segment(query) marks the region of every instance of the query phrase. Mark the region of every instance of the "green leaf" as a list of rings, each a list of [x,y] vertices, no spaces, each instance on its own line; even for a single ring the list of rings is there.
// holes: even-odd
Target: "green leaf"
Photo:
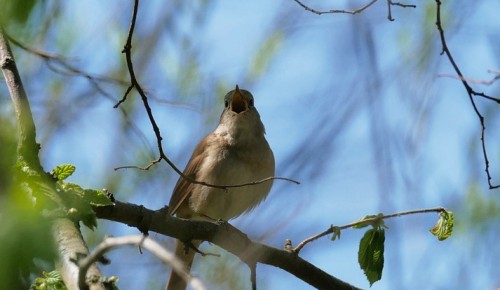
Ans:
[[[451,236],[453,228],[454,223],[454,219],[453,212],[449,211],[442,211],[438,220],[434,227],[432,227],[429,231],[441,241],[446,239]]]
[[[84,192],[84,200],[89,203],[93,206],[109,206],[114,204],[110,201],[110,200],[105,194],[102,190],[98,190],[86,189]]]
[[[57,271],[52,271],[50,272],[43,272],[43,277],[44,278],[40,277],[35,278],[34,284],[32,284],[30,289],[39,290],[67,290],[66,286],[65,285],[59,272]]]
[[[361,268],[364,272],[367,278],[370,283],[370,286],[375,282],[381,279],[382,275],[383,268],[384,262],[384,253],[385,231],[383,228],[374,228],[367,231],[361,240],[358,253],[358,261]]]
[[[331,226],[333,234],[331,238],[331,241],[335,241],[338,237],[339,240],[341,236],[341,231],[340,227],[336,226],[331,225],[333,226]]]
[[[74,165],[70,164],[63,164],[58,166],[51,171],[51,175],[58,180],[61,181],[65,179],[73,174],[76,168]]]
[[[103,206],[112,204],[102,191],[84,189],[77,184],[73,183],[60,183],[60,189],[65,193],[61,195],[64,199],[66,204],[69,209],[68,214],[71,218],[82,221],[84,225],[92,230],[97,227],[97,220],[94,212],[91,206]]]
[[[36,3],[36,0],[25,0],[21,1],[17,0],[0,0],[0,7],[2,7],[0,12],[0,16],[5,19],[14,21],[18,23],[24,24],[27,20]],[[6,23],[2,23],[3,25]]]

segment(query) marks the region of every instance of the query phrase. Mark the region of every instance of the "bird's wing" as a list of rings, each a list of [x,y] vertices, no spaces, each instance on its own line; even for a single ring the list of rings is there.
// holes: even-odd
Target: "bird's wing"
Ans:
[[[186,202],[191,194],[193,189],[197,185],[190,182],[181,176],[180,176],[177,182],[170,200],[168,210],[169,214],[174,215],[178,211],[181,206],[187,206]],[[197,146],[194,151],[183,173],[190,178],[197,180],[199,170],[203,160],[205,159],[207,152],[203,149],[206,148],[208,136],[206,136]]]

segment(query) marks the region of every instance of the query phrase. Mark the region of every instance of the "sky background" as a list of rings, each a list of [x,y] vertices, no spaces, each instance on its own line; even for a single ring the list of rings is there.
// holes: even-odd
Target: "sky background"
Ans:
[[[497,263],[500,253],[496,246],[499,236],[500,190],[488,190],[480,141],[480,126],[464,88],[457,79],[440,76],[454,73],[447,57],[440,55],[441,47],[435,23],[435,1],[408,2],[418,8],[392,7],[393,22],[387,21],[387,4],[382,0],[358,15],[328,14],[319,16],[306,11],[293,1],[143,1],[140,6],[133,46],[133,59],[139,81],[147,91],[155,117],[160,127],[166,154],[182,169],[198,141],[215,127],[223,107],[222,96],[237,84],[252,92],[277,163],[277,175],[300,180],[301,186],[277,180],[267,200],[255,210],[230,222],[254,239],[281,249],[286,238],[294,244],[331,226],[348,224],[368,214],[389,213],[442,206],[456,213],[455,233],[450,239],[440,242],[428,232],[438,218],[437,214],[423,214],[387,220],[383,279],[373,285],[372,289],[496,289],[500,286]],[[145,166],[156,157],[156,140],[139,98],[134,92],[118,110],[112,107],[124,94],[126,85],[98,81],[101,91],[85,78],[54,73],[40,58],[15,48],[16,57],[32,106],[42,148],[41,157],[46,170],[63,163],[72,163],[78,168],[70,180],[87,188],[109,188],[118,199],[158,209],[167,203],[178,176],[164,162],[147,171],[113,170],[116,166],[131,165]],[[38,49],[67,56],[72,65],[93,75],[128,80],[122,54],[132,10],[132,1],[48,1],[36,7],[27,26],[11,28],[24,43]],[[443,1],[443,22],[449,47],[464,74],[472,79],[487,80],[494,76],[487,69],[499,69],[500,25],[498,1]],[[358,245],[364,230],[345,230],[340,240],[332,242],[326,237],[308,245],[300,253],[301,257],[338,278],[362,288],[368,288],[369,284],[357,262]],[[110,254],[111,265],[102,267],[105,274],[119,276],[119,289],[162,289],[169,270],[152,257],[131,248],[117,250]],[[500,183],[500,144],[498,104],[478,98],[477,105],[486,118],[487,145],[494,184]],[[258,289],[310,289],[309,285],[278,269],[264,265],[257,265]],[[116,236],[138,233],[137,229],[101,220],[97,232],[84,231],[89,244],[94,247],[106,233]],[[222,255],[241,283],[227,288],[250,289],[248,269],[233,257]],[[193,273],[205,278],[225,269],[212,256],[197,260]],[[351,9],[362,6],[367,1],[304,1],[316,9]],[[475,90],[499,97],[499,85],[474,85]],[[173,239],[152,233],[151,237],[172,248]],[[2,107],[9,108],[9,100],[2,87]],[[212,245],[206,250],[222,252]]]

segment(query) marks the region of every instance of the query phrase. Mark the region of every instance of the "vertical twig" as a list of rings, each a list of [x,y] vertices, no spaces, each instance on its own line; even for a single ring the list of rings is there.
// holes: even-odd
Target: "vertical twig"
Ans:
[[[487,175],[487,181],[490,189],[500,188],[500,185],[492,185],[492,179],[489,167],[489,160],[486,147],[485,134],[486,127],[485,125],[484,116],[480,112],[474,100],[474,96],[481,96],[491,100],[497,100],[486,95],[482,93],[478,93],[472,89],[468,82],[462,73],[455,61],[447,45],[441,20],[441,4],[442,4],[440,0],[436,0],[436,4],[437,8],[436,13],[436,24],[439,34],[442,46],[442,50],[441,54],[445,54],[450,62],[462,83],[465,88],[474,111],[478,118],[480,123],[481,129],[481,136],[480,138],[482,147],[482,151],[485,164],[485,171]]]

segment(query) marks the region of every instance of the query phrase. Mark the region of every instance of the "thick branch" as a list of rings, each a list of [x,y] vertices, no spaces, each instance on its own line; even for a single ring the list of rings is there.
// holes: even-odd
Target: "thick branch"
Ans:
[[[74,223],[68,219],[62,218],[54,221],[52,225],[52,231],[57,247],[57,251],[60,257],[56,264],[56,267],[59,271],[67,288],[71,290],[77,290],[81,288],[78,285],[78,279],[79,269],[77,265],[77,261],[79,257],[88,255],[89,253],[80,232],[76,227]],[[105,289],[107,288],[99,281],[102,275],[94,263],[87,271],[87,281],[96,281],[93,283],[89,283],[92,290]]]
[[[228,224],[220,225],[208,222],[183,220],[168,215],[166,210],[153,211],[142,206],[116,201],[115,206],[97,207],[93,208],[98,218],[120,222],[139,229],[143,232],[152,231],[176,238],[183,241],[189,241],[193,239],[210,241],[238,257],[248,265],[258,262],[278,267],[319,289],[359,289],[332,276],[304,260],[297,255],[288,251],[281,250],[251,240],[242,232]]]
[[[28,162],[36,169],[42,169],[38,158],[39,145],[36,142],[36,134],[35,127],[28,99],[22,83],[6,36],[2,27],[0,29],[0,64],[11,98],[15,111],[18,127],[18,160]]]
[[[36,142],[36,133],[35,126],[30,107],[28,98],[24,89],[6,36],[2,27],[0,29],[0,63],[12,101],[15,111],[18,127],[18,160],[24,162],[35,171],[38,171],[42,177],[45,173],[38,158],[39,146]],[[58,263],[58,268],[68,289],[73,290],[77,290],[78,273],[78,269],[75,264],[70,261],[70,259],[75,259],[80,255],[87,255],[88,251],[79,231],[76,227],[74,223],[67,219],[58,219],[53,222],[52,231],[60,256]],[[93,285],[92,289],[106,289],[100,282]],[[98,269],[94,266],[90,272],[94,275],[101,276]]]

